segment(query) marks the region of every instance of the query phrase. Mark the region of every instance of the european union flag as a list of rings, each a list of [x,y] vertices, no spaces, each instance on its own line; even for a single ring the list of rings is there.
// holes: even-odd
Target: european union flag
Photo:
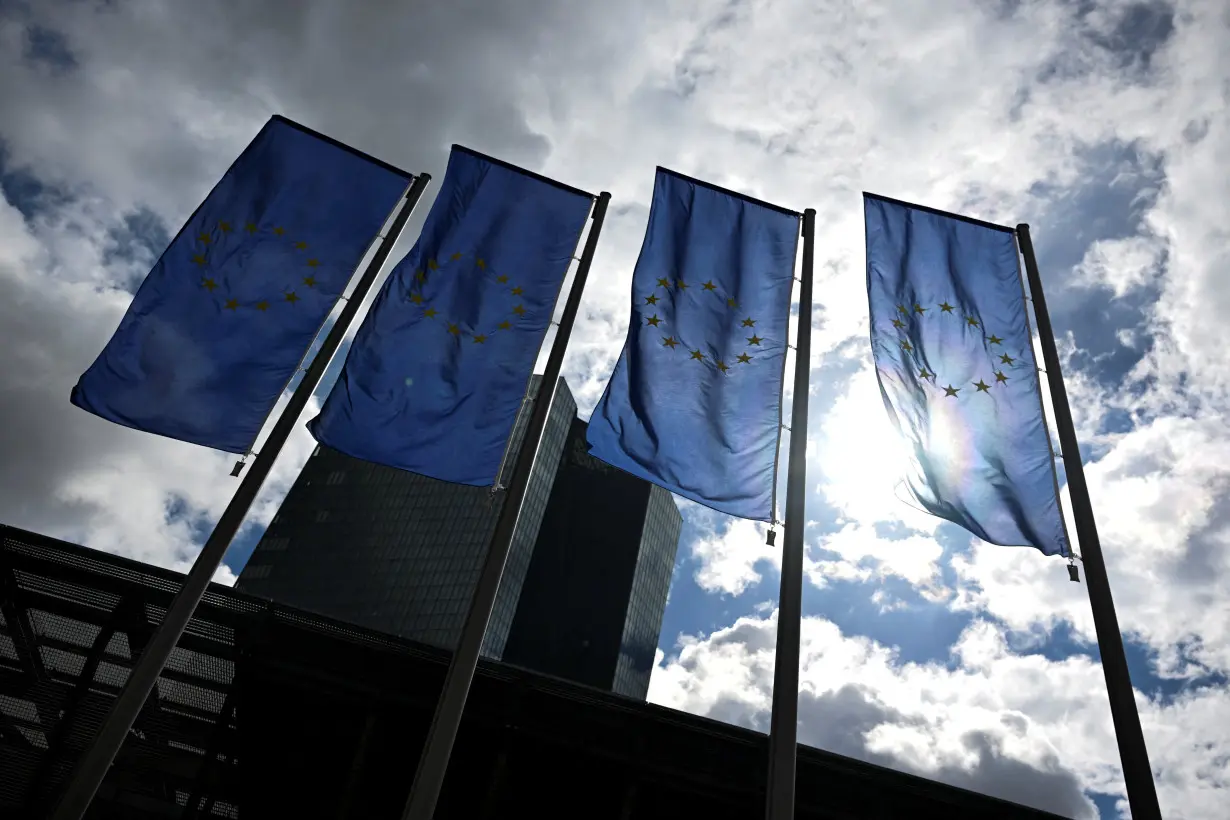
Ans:
[[[1068,544],[1058,499],[1058,488],[1043,407],[1013,230],[866,194],[865,199],[867,271],[873,353],[882,394],[891,419],[910,446],[912,465],[904,481],[914,498],[929,512],[960,525],[982,540],[998,545],[1031,545],[1047,554],[1067,554]]]
[[[416,245],[391,274],[355,338],[339,380],[309,428],[318,441],[346,454],[451,482],[483,486],[494,482],[560,289],[593,202],[593,196],[454,145],[443,182]]]
[[[73,389],[70,401],[93,414],[132,428],[235,453],[248,452],[273,407],[367,249],[407,187],[409,175],[338,144],[276,115],[266,124],[183,227],[141,285],[113,337]]]
[[[647,230],[632,282],[632,314],[626,343],[609,382],[589,421],[588,436],[592,455],[680,495],[734,516],[772,521],[781,413],[780,407],[793,273],[800,226],[799,215],[659,168],[657,174]]]

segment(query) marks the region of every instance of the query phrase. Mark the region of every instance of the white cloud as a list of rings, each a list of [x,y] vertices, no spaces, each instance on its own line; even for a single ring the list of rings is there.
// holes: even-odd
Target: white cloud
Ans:
[[[701,589],[710,592],[738,595],[762,579],[760,567],[765,562],[780,570],[780,547],[769,547],[766,542],[768,528],[762,523],[739,519],[723,519],[723,523],[692,543],[691,554],[698,564],[693,578]]]

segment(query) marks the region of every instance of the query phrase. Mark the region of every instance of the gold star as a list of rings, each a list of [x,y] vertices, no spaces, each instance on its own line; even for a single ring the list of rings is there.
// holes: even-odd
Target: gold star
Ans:
[[[486,335],[478,334],[473,337],[473,341],[477,344],[481,344],[485,342],[487,338]]]
[[[733,298],[728,298],[726,301],[728,307],[737,307],[737,301]]]
[[[198,235],[198,240],[204,244],[208,245],[211,241],[211,238],[209,234],[203,232]]]
[[[295,292],[291,291],[291,292],[286,293],[285,298],[287,302],[293,303],[300,300]]]
[[[199,265],[204,265],[206,261],[205,256],[200,254],[196,254],[192,256],[192,263]]]
[[[646,304],[652,305],[656,305],[658,298],[656,295],[651,295],[646,298]]]
[[[666,337],[663,341],[663,345],[673,349],[679,344],[673,337]]]
[[[913,349],[909,341],[903,341],[901,344],[902,349],[907,352],[912,352]]]
[[[421,270],[417,270],[415,273],[415,279],[420,282],[426,282],[426,274]]]
[[[219,228],[220,232],[225,233],[231,232],[232,228],[230,223],[222,220],[219,224]]]
[[[427,318],[432,318],[439,313],[433,308],[429,308],[425,309],[424,314]]]
[[[282,226],[278,226],[273,229],[273,233],[278,236],[284,236],[285,230]]]
[[[723,361],[718,360],[715,364],[719,371],[723,373],[727,373],[728,367]]]
[[[995,375],[997,383],[1002,383],[1007,381],[1008,377],[1001,371],[995,371]]]
[[[743,320],[742,326],[747,327],[753,327],[756,321],[749,317]]]
[[[704,361],[704,355],[700,350],[695,350],[691,352],[691,358],[697,360]]]
[[[920,371],[920,378],[926,379],[933,378],[936,374],[929,372],[924,366]]]
[[[461,331],[458,325],[452,323],[448,323],[447,331],[451,334],[457,336],[461,335]]]
[[[989,385],[988,385],[980,379],[979,381],[974,383],[974,385],[979,392],[985,392],[989,391]]]
[[[989,344],[1001,344],[1003,340],[999,336],[991,335],[988,339]]]
[[[239,304],[238,300],[232,298],[227,300],[224,305],[225,309],[231,310],[235,310],[238,308]]]
[[[737,358],[739,363],[749,363],[752,358],[749,354],[743,353],[744,354],[739,354]]]
[[[660,322],[660,318],[656,314],[651,317],[647,318],[647,325],[652,326],[658,326]]]
[[[317,280],[313,276],[308,276],[303,279],[303,284],[309,287],[313,287],[317,284]]]
[[[897,308],[899,312],[903,314],[908,316],[909,312],[907,308],[902,305],[898,305]]]
[[[716,289],[716,286],[711,280],[706,282],[702,286],[704,290],[708,291],[712,291]]]
[[[502,284],[507,283],[509,279],[508,275],[501,274],[496,277],[496,281]]]
[[[957,397],[960,388],[955,388],[950,385],[944,388],[946,396]]]
[[[922,307],[921,304],[916,304],[914,307],[914,311],[920,315],[923,315],[927,309]]]
[[[215,280],[211,278],[205,278],[202,282],[203,287],[204,287],[211,292],[218,286]]]
[[[947,313],[951,313],[955,307],[945,301],[939,306],[942,312]]]
[[[252,234],[256,233],[258,229],[256,224],[248,221],[245,225],[245,229],[247,233]]]
[[[319,259],[312,258],[307,260],[307,266],[311,268],[315,268],[319,266]]]
[[[893,326],[899,329],[905,327],[905,323],[901,320],[895,317],[892,321]]]
[[[1000,358],[1002,363],[1010,365],[1014,363],[1015,359],[1007,354],[1003,354]]]
[[[498,325],[498,329],[506,330],[511,328],[512,326],[509,321],[505,320]]]
[[[422,304],[424,300],[422,294],[418,292],[411,293],[410,300],[415,304]]]
[[[269,303],[263,300],[255,304],[256,309],[263,312],[268,310]]]
[[[511,295],[523,295],[523,287],[518,286],[511,288]]]
[[[689,286],[681,279],[677,281],[677,285],[680,290],[686,290]]]
[[[459,252],[456,252],[450,257],[451,261],[456,261],[461,259],[463,255]]]
[[[438,269],[439,265],[435,259],[429,259],[427,264],[429,269],[434,270]]]
[[[306,241],[298,241],[294,243],[295,249],[302,250],[306,249],[308,246]]]
[[[526,310],[523,305],[519,304],[513,308],[513,312],[519,316],[523,316],[525,314]]]
[[[760,345],[762,338],[755,335],[747,338],[748,343],[752,345]]]
[[[481,258],[477,258],[476,263],[477,267],[481,270],[485,269],[486,265],[485,261]]]
[[[659,286],[666,288],[670,288],[670,283],[668,279],[664,278],[658,278],[657,281]]]
[[[966,320],[969,326],[975,327],[979,326],[979,321],[974,317],[967,317]]]

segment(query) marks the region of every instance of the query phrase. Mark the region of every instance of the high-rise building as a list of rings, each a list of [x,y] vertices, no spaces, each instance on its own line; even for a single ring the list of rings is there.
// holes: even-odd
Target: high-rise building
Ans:
[[[647,694],[682,523],[681,516],[670,493],[588,455],[585,422],[574,418],[560,464],[504,650],[503,661],[639,699]]]
[[[322,446],[314,451],[239,577],[237,589],[366,627],[449,648],[456,646],[502,504],[491,489],[448,483],[398,469],[359,460]],[[501,656],[563,448],[576,413],[575,401],[561,378],[551,408],[482,651],[494,659]],[[526,400],[514,426],[509,454],[518,452],[533,401]],[[507,456],[500,481],[506,484],[511,476],[513,455]],[[536,396],[541,377],[534,376],[529,393]]]

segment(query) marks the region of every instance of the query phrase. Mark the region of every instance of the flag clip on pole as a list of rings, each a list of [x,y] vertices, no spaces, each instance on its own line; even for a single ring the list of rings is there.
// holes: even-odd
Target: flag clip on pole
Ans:
[[[493,610],[502,575],[511,547],[518,517],[552,401],[569,339],[595,252],[610,197],[609,193],[601,192],[591,215],[592,223],[553,343],[501,510],[458,644],[453,654],[405,808],[402,820],[431,820],[434,814],[479,658],[482,644]]]
[[[1027,273],[1069,489],[1073,516],[1086,574],[1086,580],[1131,814],[1135,820],[1160,820],[1161,815],[1126,658],[1094,517],[1073,420],[1062,375],[1057,347],[1046,304],[1028,225],[1019,223],[1016,230]]]
[[[356,315],[365,295],[371,288],[431,177],[422,173],[414,178],[402,200],[401,208],[354,289],[301,381],[202,549],[156,632],[140,657],[95,738],[80,759],[52,817],[56,820],[81,820],[171,654],[177,644],[278,455]]]
[[[766,820],[790,820],[794,819],[802,586],[803,580],[809,377],[815,210],[806,209],[802,219],[803,257],[801,275],[791,430],[778,614],[766,798]]]

